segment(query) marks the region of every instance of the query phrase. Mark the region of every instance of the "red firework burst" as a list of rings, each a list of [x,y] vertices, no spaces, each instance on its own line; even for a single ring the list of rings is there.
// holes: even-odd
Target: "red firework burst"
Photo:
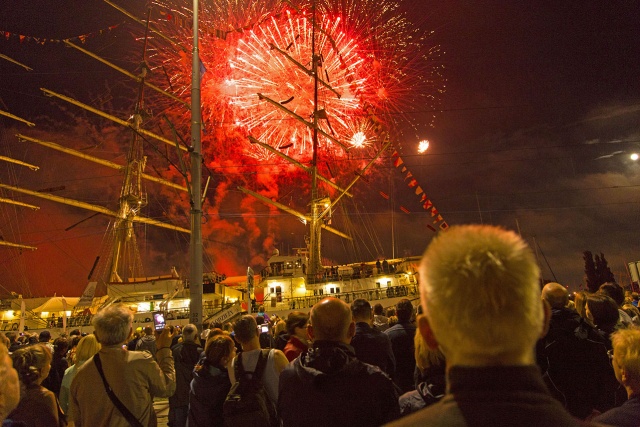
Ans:
[[[292,115],[268,102],[258,102],[268,99],[273,100],[308,122],[313,121],[314,101],[314,80],[310,67],[314,34],[312,20],[309,16],[297,14],[293,16],[289,11],[279,19],[272,18],[239,40],[236,57],[230,60],[231,77],[227,82],[230,88],[231,105],[236,109],[237,125],[246,129],[247,133],[303,161],[309,159],[312,149],[312,129],[302,125]],[[362,113],[362,95],[372,91],[367,88],[367,78],[362,74],[364,60],[358,55],[356,42],[345,34],[339,31],[340,19],[332,21],[325,17],[317,22],[315,55],[320,58],[318,66],[319,85],[318,89],[319,123],[324,133],[340,141],[349,141],[366,120]],[[321,149],[334,155],[339,154],[341,147],[325,137],[320,137]],[[262,153],[253,151],[251,155],[271,153],[267,151]]]
[[[376,141],[382,128],[393,129],[404,112],[418,105],[422,108],[433,104],[442,81],[432,60],[437,51],[425,43],[426,34],[412,26],[407,18],[397,13],[397,3],[387,0],[369,0],[317,1],[315,7],[315,32],[312,3],[307,1],[285,2],[274,0],[228,0],[205,5],[200,17],[201,36],[200,55],[206,71],[202,84],[203,119],[207,128],[225,128],[224,136],[219,132],[205,137],[218,152],[238,151],[261,160],[273,158],[274,154],[257,144],[250,144],[246,137],[250,135],[300,161],[308,161],[311,153],[311,129],[300,121],[311,122],[314,102],[313,79],[311,72],[312,43],[315,36],[315,52],[319,59],[318,76],[321,80],[318,93],[320,137],[320,147],[323,158],[334,159],[344,157],[348,146],[355,143],[362,147]],[[165,76],[171,76],[171,89],[180,96],[188,94],[191,74],[189,52],[181,52],[178,57],[168,49],[157,49],[155,58],[160,60]],[[164,31],[169,32],[184,46],[190,46],[190,32],[165,20]],[[188,5],[181,8],[172,7],[173,15],[188,14]],[[186,124],[187,112],[169,110]],[[279,105],[295,113],[297,118],[285,112]]]

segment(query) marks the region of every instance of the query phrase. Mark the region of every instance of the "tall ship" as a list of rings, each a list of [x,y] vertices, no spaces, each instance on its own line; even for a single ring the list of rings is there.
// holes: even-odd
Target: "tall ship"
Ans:
[[[246,242],[235,249],[237,255],[247,251],[243,260],[224,265],[225,255],[209,254],[212,261],[198,286],[202,291],[203,322],[228,322],[243,312],[254,312],[261,304],[269,312],[284,317],[290,310],[306,310],[328,294],[350,302],[360,297],[390,307],[402,298],[417,299],[417,256],[386,256],[379,246],[366,260],[353,242],[365,235],[339,229],[344,202],[367,194],[358,187],[375,179],[376,170],[391,168],[399,136],[390,120],[383,119],[393,83],[407,73],[405,52],[390,52],[399,36],[407,36],[406,27],[388,21],[389,7],[366,1],[365,8],[376,13],[362,15],[359,1],[271,1],[207,4],[200,13],[208,27],[200,32],[200,51],[194,48],[189,59],[190,30],[188,9],[156,1],[143,16],[108,0],[104,2],[137,24],[137,38],[143,44],[140,65],[133,73],[69,39],[64,44],[133,80],[137,94],[132,113],[125,119],[44,87],[43,94],[128,129],[130,142],[122,165],[86,155],[80,151],[21,132],[15,137],[22,143],[32,143],[116,169],[123,175],[116,210],[2,183],[2,192],[46,199],[112,217],[102,247],[89,274],[89,282],[81,296],[51,298],[41,304],[14,297],[4,300],[0,329],[86,327],[95,311],[114,303],[128,304],[136,313],[136,323],[150,323],[152,311],[164,311],[170,323],[187,323],[191,317],[193,278],[187,279],[183,269],[168,265],[162,274],[146,276],[138,247],[139,224],[165,229],[183,236],[190,234],[193,226],[180,225],[186,221],[162,221],[142,214],[152,195],[145,191],[145,182],[152,181],[159,193],[171,192],[175,206],[165,211],[186,211],[193,202],[191,185],[204,187],[203,202],[209,203],[205,226],[208,239],[230,246],[227,234],[245,232]],[[189,90],[194,86],[183,65],[190,62],[201,69],[203,138],[206,145],[202,162],[210,176],[205,180],[194,179],[186,171],[193,145],[185,136],[194,118],[187,103]],[[225,201],[231,187],[240,207],[256,215],[261,204],[268,208],[261,242],[257,242],[257,221],[242,212],[243,227],[230,228],[218,203]],[[303,243],[297,247],[278,247],[276,220],[304,225]],[[351,256],[341,259],[326,250],[327,233],[345,240]],[[172,160],[166,174],[152,165],[153,174],[148,171],[150,151],[164,153]],[[376,40],[362,36],[373,23],[381,26]],[[237,180],[222,171],[226,170],[246,167],[247,173]],[[407,92],[421,93],[416,83],[405,88]],[[192,257],[183,266],[203,261]]]

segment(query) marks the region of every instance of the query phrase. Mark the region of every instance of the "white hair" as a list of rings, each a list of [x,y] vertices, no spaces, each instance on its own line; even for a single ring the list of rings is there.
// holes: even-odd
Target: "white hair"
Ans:
[[[197,326],[193,324],[189,324],[184,327],[182,331],[182,335],[183,341],[195,341],[197,337],[198,333]]]
[[[133,319],[133,314],[131,310],[123,305],[119,304],[110,306],[98,312],[94,317],[92,322],[95,329],[95,335],[101,345],[106,346],[114,345],[123,343],[129,338],[131,331]]]
[[[544,312],[540,295],[539,276],[540,272],[532,252],[523,240],[513,232],[493,226],[467,225],[451,227],[433,240],[425,252],[420,267],[420,287],[422,304],[434,335],[448,358],[454,354],[484,360],[507,355],[530,353],[543,328]]]

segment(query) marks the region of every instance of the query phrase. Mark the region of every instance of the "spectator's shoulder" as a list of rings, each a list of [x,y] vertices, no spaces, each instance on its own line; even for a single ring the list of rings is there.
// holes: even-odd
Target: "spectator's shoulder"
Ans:
[[[127,359],[126,359],[128,363],[147,363],[154,362],[155,360],[152,354],[146,350],[141,351],[131,351],[127,352]]]
[[[451,411],[446,409],[442,402],[439,402],[397,420],[386,425],[392,427],[401,427],[422,426],[426,425],[431,426],[454,427],[467,425],[459,411]]]
[[[401,325],[398,323],[394,324],[396,325],[391,326],[382,332],[385,333],[387,335],[391,335],[395,334],[398,330],[402,329],[402,325]]]

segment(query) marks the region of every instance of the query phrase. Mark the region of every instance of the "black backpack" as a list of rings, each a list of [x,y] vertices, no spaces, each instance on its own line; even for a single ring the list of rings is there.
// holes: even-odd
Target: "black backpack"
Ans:
[[[279,425],[274,404],[270,400],[263,385],[262,378],[270,350],[261,350],[256,367],[254,372],[246,372],[242,365],[242,353],[238,355],[234,369],[236,381],[232,386],[223,405],[224,426],[229,427],[271,427]]]

